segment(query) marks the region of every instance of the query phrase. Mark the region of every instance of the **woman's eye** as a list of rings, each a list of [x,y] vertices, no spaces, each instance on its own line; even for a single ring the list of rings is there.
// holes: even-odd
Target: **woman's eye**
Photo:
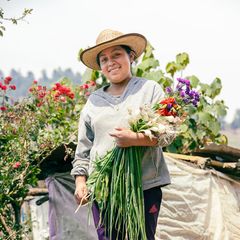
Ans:
[[[108,60],[105,58],[101,58],[100,61],[100,63],[104,63]]]
[[[115,58],[120,56],[122,54],[120,53],[115,53],[113,57],[115,57]]]

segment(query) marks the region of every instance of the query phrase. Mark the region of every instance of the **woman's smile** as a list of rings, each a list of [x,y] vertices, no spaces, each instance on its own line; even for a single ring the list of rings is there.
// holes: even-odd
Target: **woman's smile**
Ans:
[[[109,73],[114,74],[114,73],[118,73],[121,67],[113,67],[115,68],[111,68],[107,71],[109,71]]]

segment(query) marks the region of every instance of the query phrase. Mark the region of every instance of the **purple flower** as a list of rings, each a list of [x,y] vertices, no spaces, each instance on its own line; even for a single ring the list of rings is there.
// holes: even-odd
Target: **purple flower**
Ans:
[[[188,79],[178,78],[176,79],[180,82],[178,83],[181,83],[187,86],[190,86],[190,81]]]
[[[188,87],[187,85],[185,92],[188,96],[189,95],[190,89],[189,85]]]
[[[196,107],[197,107],[198,101],[196,101],[195,98],[192,102],[192,104]]]
[[[166,87],[165,91],[168,93],[171,93],[172,92],[172,88],[170,87]]]
[[[198,92],[196,92],[194,97],[196,101],[199,101],[200,100],[200,96]]]
[[[193,98],[195,95],[194,91],[189,91],[188,96],[191,98]]]
[[[178,79],[179,83],[183,83],[184,85],[185,81],[185,80],[181,78],[177,78],[177,81]]]
[[[167,105],[167,110],[170,111],[172,107],[172,105],[173,104],[169,103]]]
[[[182,98],[185,97],[185,93],[182,89],[182,91],[180,91],[180,95]]]
[[[190,81],[187,79],[185,79],[185,84],[188,86],[190,86]]]

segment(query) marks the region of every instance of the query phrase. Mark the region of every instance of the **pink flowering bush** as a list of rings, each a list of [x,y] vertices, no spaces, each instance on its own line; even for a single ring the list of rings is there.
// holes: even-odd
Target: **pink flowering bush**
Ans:
[[[11,237],[15,239],[22,239],[23,228],[20,222],[20,212],[21,206],[28,192],[29,186],[35,186],[38,179],[37,177],[40,171],[39,164],[56,148],[62,144],[67,144],[70,142],[76,142],[77,136],[77,129],[79,116],[83,103],[82,97],[80,95],[80,87],[75,87],[71,86],[70,81],[66,79],[53,85],[49,90],[44,86],[39,85],[35,80],[29,90],[29,96],[21,101],[13,104],[7,104],[6,99],[7,93],[7,89],[11,89],[10,86],[11,78],[5,78],[1,85],[1,91],[5,98],[2,102],[2,107],[6,107],[0,113],[0,167],[1,171],[0,180],[1,184],[0,193],[0,231],[6,238]]]

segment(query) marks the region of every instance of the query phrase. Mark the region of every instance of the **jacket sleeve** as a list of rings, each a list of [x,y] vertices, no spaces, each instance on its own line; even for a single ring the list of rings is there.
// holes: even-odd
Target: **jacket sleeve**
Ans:
[[[154,104],[161,100],[164,96],[162,87],[156,82],[154,82],[154,84],[152,94],[151,104]]]
[[[86,113],[84,107],[80,115],[79,125],[78,130],[78,142],[76,150],[74,159],[72,162],[73,168],[71,171],[71,175],[74,176],[81,175],[88,176],[88,171],[90,160],[90,151],[92,147],[93,144],[94,134],[91,128],[91,123],[89,115]]]

